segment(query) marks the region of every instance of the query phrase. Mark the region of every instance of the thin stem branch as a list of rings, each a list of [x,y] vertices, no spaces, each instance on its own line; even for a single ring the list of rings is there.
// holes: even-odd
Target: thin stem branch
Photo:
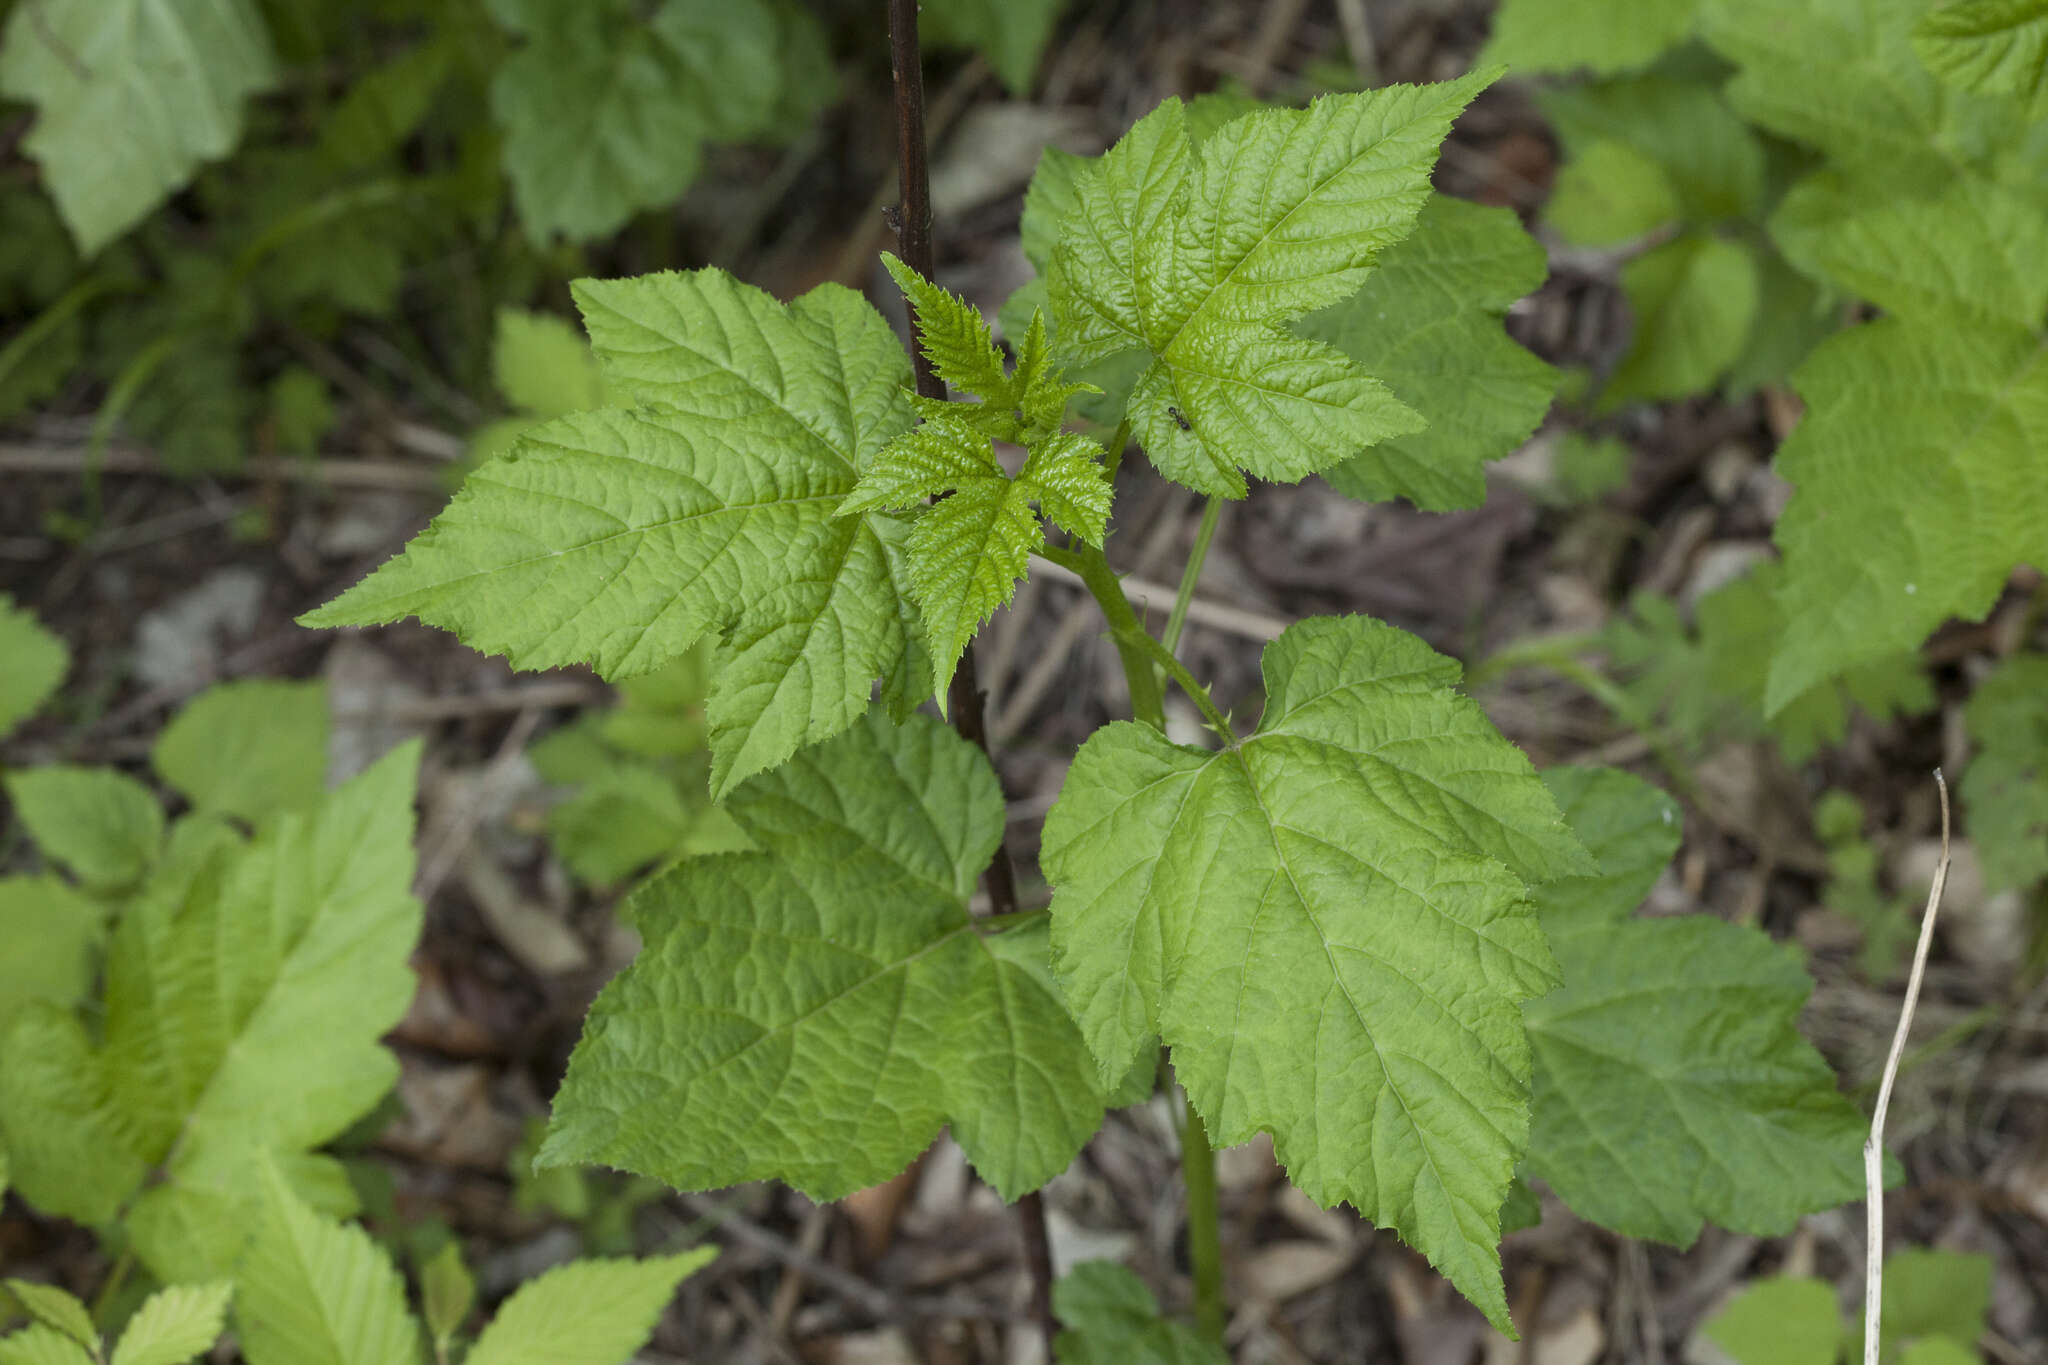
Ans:
[[[888,24],[899,140],[900,198],[895,221],[899,257],[923,278],[935,278],[921,55],[917,24],[918,0],[888,0]],[[1034,1191],[1018,1199],[1016,1216],[1031,1286],[1031,1315],[1040,1325],[1049,1349],[1058,1327],[1052,1306],[1053,1273],[1043,1194]],[[947,692],[947,711],[956,732],[988,754],[984,694],[979,686],[975,653],[971,642],[963,652]],[[1014,872],[1004,840],[1000,836],[982,878],[993,915],[1010,915],[1017,911]],[[946,391],[923,349],[921,324],[914,304],[908,305],[916,390],[925,397],[944,400]]]
[[[1184,1120],[1181,1133],[1181,1159],[1187,1198],[1189,1254],[1194,1284],[1196,1326],[1203,1336],[1219,1346],[1223,1344],[1225,1322],[1218,1186],[1214,1152],[1204,1124],[1192,1101],[1184,1097]]]
[[[1089,547],[1078,553],[1064,552],[1052,560],[1076,571],[1104,613],[1126,677],[1134,718],[1163,732],[1165,728],[1163,693],[1146,644],[1156,643],[1145,630],[1101,550]]]
[[[1212,495],[1205,505],[1190,554],[1182,575],[1168,619],[1160,638],[1162,644],[1169,652],[1176,651],[1193,601],[1201,570],[1217,529],[1224,501],[1220,495]]]
[[[1939,768],[1933,773],[1941,800],[1941,853],[1929,893],[1897,1027],[1888,1053],[1863,1154],[1866,1189],[1866,1285],[1864,1351],[1865,1365],[1879,1365],[1882,1298],[1883,1250],[1883,1134],[1890,1099],[1920,995],[1934,927],[1950,863],[1951,825],[1948,789]]]

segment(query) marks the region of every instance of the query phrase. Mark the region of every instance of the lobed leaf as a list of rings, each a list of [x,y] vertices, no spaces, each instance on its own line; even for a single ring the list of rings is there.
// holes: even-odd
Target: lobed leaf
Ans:
[[[570,1064],[538,1163],[603,1162],[685,1188],[714,1188],[759,1178],[780,1178],[823,1200],[895,1176],[947,1122],[978,1170],[1007,1199],[1038,1187],[1064,1168],[1101,1121],[1102,1100],[1073,1021],[1037,972],[1006,957],[973,929],[965,902],[1003,831],[1003,801],[985,757],[928,717],[898,728],[873,715],[850,731],[735,789],[725,807],[762,852],[691,858],[641,887],[627,911],[646,941],[639,958],[600,994]]]
[[[1598,409],[1608,412],[1632,401],[1676,398],[1712,388],[1741,355],[1759,306],[1759,265],[1754,252],[1744,244],[1694,232],[1656,247],[1623,266],[1620,278],[1635,320],[1630,348],[1601,391]]]
[[[583,1260],[555,1268],[521,1285],[499,1310],[464,1359],[468,1365],[625,1365],[646,1341],[683,1279],[715,1258],[716,1248],[705,1247],[668,1256],[643,1259]]]
[[[262,17],[252,0],[44,0],[15,7],[0,43],[0,96],[35,104],[39,112],[21,147],[41,164],[41,176],[82,254],[89,256],[122,234],[188,182],[202,163],[226,156],[241,138],[243,99],[274,84],[277,69]]]
[[[1422,1251],[1499,1324],[1507,1322],[1498,1269],[1499,1213],[1527,1132],[1529,1062],[1519,1003],[1554,984],[1553,968],[1525,886],[1594,869],[1522,754],[1499,736],[1472,703],[1452,692],[1459,668],[1404,632],[1358,617],[1316,619],[1293,626],[1265,651],[1267,712],[1253,736],[1218,753],[1176,746],[1141,725],[1110,725],[1084,744],[1045,828],[1044,863],[1053,886],[1054,968],[1106,1082],[1118,1077],[1159,1038],[1171,1046],[1176,1072],[1219,1145],[1268,1131],[1293,1181],[1319,1203],[1348,1202]]]
[[[849,290],[826,284],[787,306],[716,271],[578,284],[576,293],[612,391],[638,404],[563,417],[529,432],[512,452],[475,470],[453,502],[401,556],[302,622],[317,626],[378,623],[413,614],[525,669],[585,661],[610,678],[652,671],[709,633],[723,640],[709,701],[714,795],[851,725],[867,708],[876,678],[899,713],[927,695],[922,632],[909,599],[908,525],[887,515],[833,516],[878,451],[911,423],[905,357],[880,315]]]
[[[686,0],[666,0],[643,18],[638,7],[610,0],[563,6],[543,0],[490,0],[498,23],[527,39],[501,66],[492,84],[490,107],[506,138],[503,159],[523,227],[536,239],[560,234],[580,241],[609,236],[635,213],[675,200],[696,176],[706,139],[749,134],[767,124],[781,97],[780,33],[776,14],[760,0],[736,0],[713,7]]]
[[[1065,364],[1078,371],[1134,350],[1145,360],[1127,406],[1134,431],[1160,472],[1201,492],[1244,497],[1244,472],[1289,482],[1339,463],[1378,441],[1422,431],[1425,420],[1341,353],[1287,329],[1289,323],[1355,293],[1382,252],[1408,234],[1428,194],[1428,174],[1451,121],[1496,72],[1452,82],[1322,97],[1307,110],[1262,110],[1228,121],[1195,147],[1182,103],[1171,99],[1140,121],[1102,158],[1079,166],[1046,276],[1056,337]]]
[[[1706,1220],[1752,1235],[1780,1235],[1805,1214],[1855,1198],[1862,1191],[1861,1144],[1867,1126],[1859,1110],[1837,1091],[1832,1070],[1797,1030],[1798,1014],[1813,986],[1797,956],[1755,931],[1703,915],[1643,921],[1628,918],[1680,841],[1674,802],[1637,779],[1612,770],[1563,768],[1544,777],[1601,863],[1601,875],[1554,882],[1538,891],[1538,907],[1565,985],[1524,1007],[1536,1078],[1526,1166],[1579,1214],[1625,1234],[1689,1246]]]
[[[2048,481],[2042,478],[2039,452],[2048,448],[2048,362],[2037,335],[2013,327],[1959,322],[1934,328],[1901,315],[1857,327],[1823,342],[1794,376],[1807,414],[1778,452],[1778,468],[1798,489],[1775,529],[1786,567],[1779,607],[1800,629],[1788,632],[1771,667],[1765,706],[1775,712],[1817,683],[1874,659],[1916,649],[1928,633],[1951,616],[1980,619],[1994,603],[2015,563],[2048,563]]]
[[[1429,422],[1424,432],[1390,438],[1323,472],[1328,482],[1345,494],[1374,501],[1404,496],[1426,511],[1476,507],[1485,499],[1484,463],[1507,455],[1531,435],[1547,410],[1556,386],[1556,371],[1504,335],[1501,322],[1510,306],[1540,286],[1548,271],[1544,253],[1508,210],[1487,208],[1438,195],[1425,204],[1411,236],[1387,249],[1357,295],[1303,320],[1297,331],[1333,346],[1385,381],[1394,394]]]
[[[348,1128],[390,1088],[397,1067],[378,1039],[402,1015],[414,985],[405,961],[418,936],[420,908],[412,898],[411,801],[418,750],[401,748],[309,809],[278,814],[247,847],[205,833],[174,842],[164,870],[123,914],[109,951],[104,1036],[96,1046],[74,1015],[40,1004],[20,1014],[6,1040],[7,1067],[0,1067],[0,1118],[22,1193],[44,1210],[95,1223],[111,1220],[137,1192],[147,1171],[161,1166],[166,1178],[143,1191],[128,1211],[126,1227],[143,1262],[166,1281],[226,1272],[242,1249],[250,1163],[273,1151],[301,1190],[346,1207],[350,1196],[338,1166],[304,1154]]]

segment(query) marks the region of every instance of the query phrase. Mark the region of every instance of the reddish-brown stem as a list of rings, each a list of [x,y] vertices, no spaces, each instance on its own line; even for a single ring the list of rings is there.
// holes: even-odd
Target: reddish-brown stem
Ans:
[[[899,139],[900,199],[894,215],[899,257],[927,280],[935,277],[921,57],[917,26],[918,0],[888,0],[888,23]],[[1057,1326],[1051,1307],[1052,1269],[1043,1198],[1037,1191],[1020,1198],[1016,1211],[1032,1288],[1032,1314],[1045,1330],[1048,1348]],[[948,711],[956,733],[988,752],[983,694],[979,688],[974,648],[970,642],[960,659],[948,690]],[[994,915],[1017,911],[1014,874],[1005,843],[999,841],[982,879]],[[920,325],[914,305],[908,305],[916,389],[925,398],[944,399],[947,391],[922,350]]]

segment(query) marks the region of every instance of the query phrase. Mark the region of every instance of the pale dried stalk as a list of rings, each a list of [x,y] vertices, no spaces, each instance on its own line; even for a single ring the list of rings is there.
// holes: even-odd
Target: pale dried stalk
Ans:
[[[1864,1353],[1865,1365],[1879,1365],[1883,1251],[1883,1132],[1890,1098],[1921,990],[1935,922],[1950,863],[1951,834],[1948,789],[1939,768],[1933,773],[1939,791],[1941,814],[1941,853],[1928,897],[1898,1023],[1882,1075],[1869,1133],[1864,1146],[1866,1193],[1866,1283]]]

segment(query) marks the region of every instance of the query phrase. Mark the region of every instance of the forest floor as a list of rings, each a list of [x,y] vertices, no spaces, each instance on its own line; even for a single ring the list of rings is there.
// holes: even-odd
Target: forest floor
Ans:
[[[85,420],[48,415],[0,439],[0,585],[68,641],[97,719],[69,730],[28,729],[7,747],[6,760],[137,761],[179,702],[214,680],[252,676],[325,677],[331,686],[336,766],[349,770],[405,734],[426,737],[419,889],[428,906],[417,1000],[391,1041],[404,1063],[394,1106],[353,1140],[361,1163],[384,1172],[372,1219],[386,1232],[438,1219],[460,1236],[488,1295],[584,1250],[643,1249],[707,1235],[727,1251],[689,1282],[642,1360],[962,1365],[1041,1360],[1012,1218],[944,1138],[898,1181],[830,1207],[770,1184],[694,1197],[601,1175],[550,1190],[510,1176],[599,986],[633,951],[604,898],[576,888],[541,835],[548,795],[523,750],[609,690],[584,671],[519,674],[417,624],[337,635],[291,624],[397,549],[440,506],[446,466],[482,414],[466,397],[383,374],[373,339],[342,336],[323,358],[360,401],[319,466],[256,460],[239,476],[176,481],[154,473],[147,452],[116,447],[99,530],[78,544],[50,537],[46,517],[78,507]],[[1259,647],[1288,622],[1316,613],[1364,612],[1417,632],[1470,667],[1512,641],[1598,629],[1643,588],[1690,600],[1764,553],[1787,491],[1767,461],[1799,413],[1787,392],[1636,409],[1610,424],[1633,452],[1626,485],[1593,503],[1560,508],[1539,497],[1554,431],[1495,469],[1484,509],[1442,516],[1345,500],[1317,481],[1262,489],[1226,510],[1183,654],[1224,705],[1256,709]],[[1316,1209],[1256,1145],[1220,1157],[1233,1356],[1241,1362],[1547,1365],[1705,1360],[1697,1325],[1743,1283],[1781,1272],[1820,1274],[1860,1302],[1861,1208],[1814,1215],[1779,1240],[1709,1231],[1686,1251],[1634,1242],[1581,1223],[1558,1203],[1504,1247],[1508,1289],[1525,1341],[1501,1339],[1415,1255],[1348,1212]],[[1822,901],[1829,866],[1807,811],[1822,788],[1846,788],[1864,803],[1887,876],[1910,886],[1939,826],[1930,769],[1960,759],[1956,698],[1986,645],[2013,620],[1942,633],[1926,650],[1945,708],[1904,725],[1857,718],[1846,743],[1795,770],[1764,744],[1727,745],[1674,775],[1654,744],[1567,677],[1508,670],[1478,690],[1489,715],[1540,764],[1596,761],[1628,767],[1685,798],[1686,839],[1651,912],[1707,909],[1803,945],[1819,984],[1805,1024],[1854,1093],[1872,1087],[1900,1005],[1901,984],[1858,974],[1855,930]],[[1988,1348],[1999,1362],[2048,1361],[2048,985],[2014,978],[2035,922],[1958,876],[1890,1122],[1909,1180],[1890,1200],[1896,1242],[1988,1253],[1995,1267]],[[1160,98],[1234,83],[1276,97],[1348,58],[1338,5],[1161,3],[1084,9],[1055,42],[1038,99],[1015,104],[974,64],[932,86],[941,281],[992,309],[1028,273],[1015,232],[1023,185],[1044,142],[1093,152]],[[724,153],[681,211],[705,258],[786,297],[834,277],[893,303],[874,263],[894,176],[879,90],[851,95],[842,130],[779,153]],[[1035,890],[1036,831],[1076,745],[1122,703],[1122,681],[1094,604],[1074,585],[1037,573],[983,636],[980,658],[1017,856]],[[1122,1258],[1177,1308],[1189,1300],[1172,1123],[1161,1101],[1119,1113],[1047,1195],[1056,1259]],[[1527,211],[1542,202],[1556,150],[1526,89],[1490,90],[1460,124],[1438,175],[1443,191]],[[1560,365],[1609,365],[1628,335],[1611,262],[1557,252],[1551,281],[1509,318],[1515,336]],[[1195,533],[1201,502],[1133,460],[1123,466],[1110,557],[1157,613]],[[1374,5],[1379,73],[1387,80],[1443,79],[1463,72],[1484,35],[1484,4]],[[11,1205],[0,1219],[0,1259],[94,1284],[93,1242]]]

